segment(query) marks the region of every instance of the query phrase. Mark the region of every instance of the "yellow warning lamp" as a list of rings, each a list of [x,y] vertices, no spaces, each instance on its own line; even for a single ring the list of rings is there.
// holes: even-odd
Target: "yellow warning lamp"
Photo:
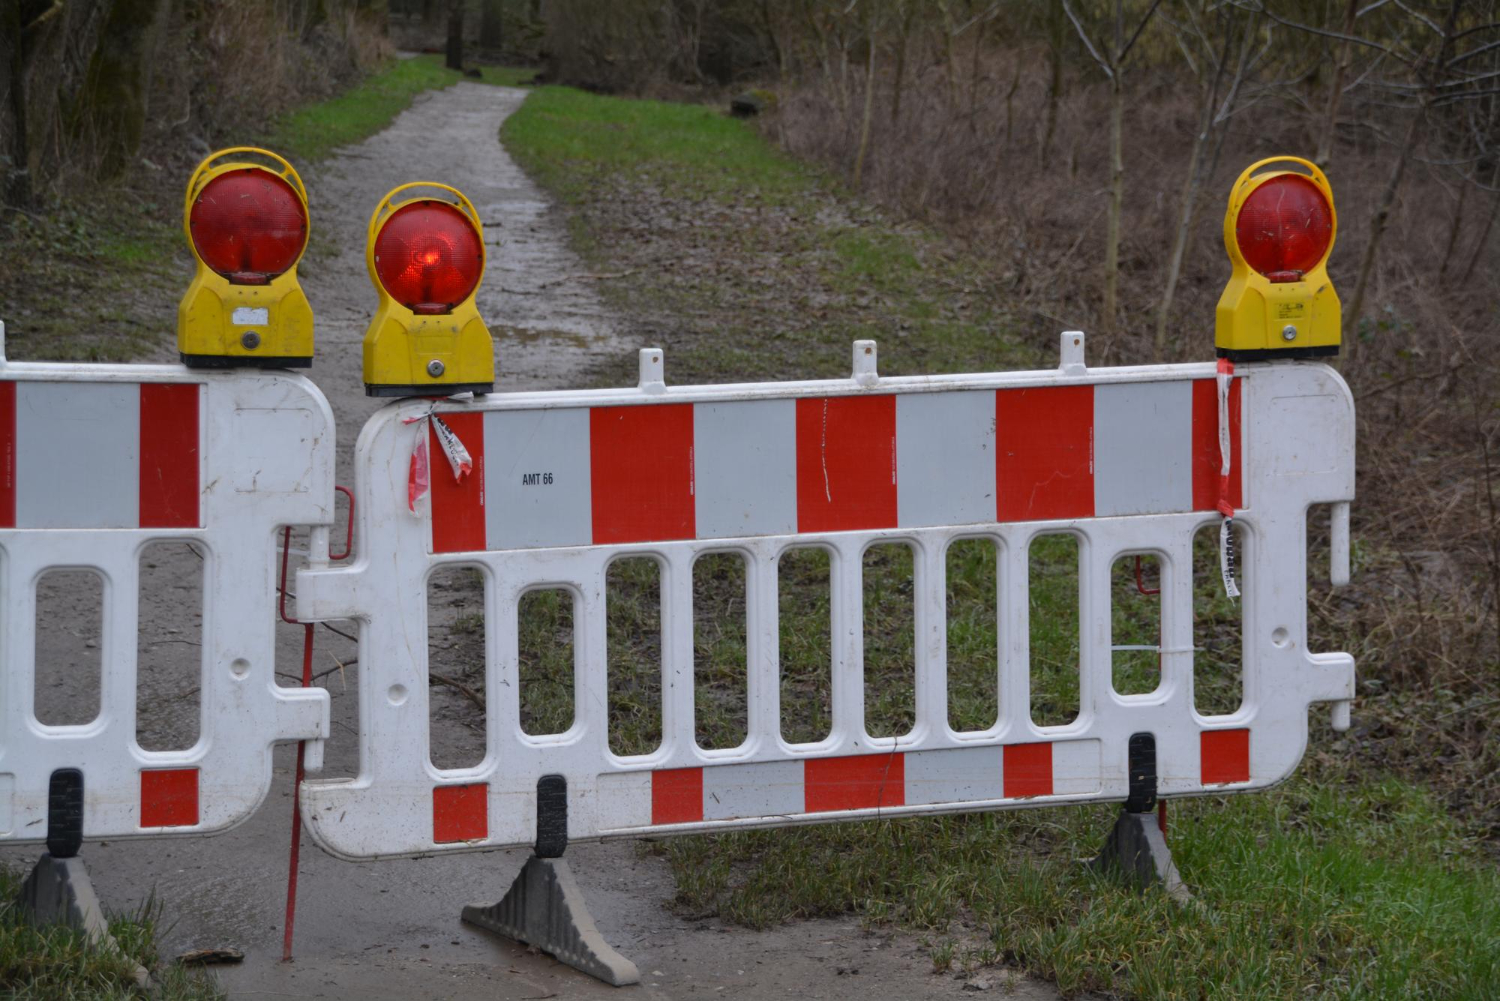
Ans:
[[[363,340],[364,379],[368,396],[395,397],[493,391],[495,366],[492,340],[473,300],[486,263],[480,218],[466,196],[450,186],[428,182],[414,182],[397,187],[382,199],[371,216],[367,238],[367,266],[381,302]]]
[[[178,347],[182,362],[193,367],[310,367],[313,351],[313,312],[297,281],[296,268],[308,243],[309,225],[306,191],[298,174],[285,159],[271,152],[251,147],[233,147],[212,154],[200,164],[189,179],[184,206],[184,229],[197,264],[196,274],[178,309]]]
[[[1337,355],[1340,343],[1341,305],[1325,269],[1336,237],[1337,222],[1331,188],[1324,173],[1310,161],[1293,157],[1274,157],[1254,163],[1239,176],[1232,190],[1224,223],[1224,242],[1234,270],[1215,311],[1217,355],[1237,361]],[[1263,169],[1274,164],[1296,165],[1299,169]]]

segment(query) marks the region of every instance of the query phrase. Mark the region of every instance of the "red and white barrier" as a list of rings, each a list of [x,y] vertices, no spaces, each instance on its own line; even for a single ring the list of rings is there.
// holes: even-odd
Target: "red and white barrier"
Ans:
[[[299,573],[299,619],[355,618],[360,624],[360,775],[305,783],[302,813],[317,843],[340,857],[363,858],[530,844],[537,835],[537,780],[550,774],[566,778],[569,837],[579,839],[1127,798],[1129,736],[1154,734],[1162,796],[1259,789],[1286,777],[1301,758],[1311,703],[1333,702],[1336,724],[1347,725],[1353,658],[1306,651],[1305,532],[1309,505],[1335,505],[1335,581],[1347,576],[1347,507],[1354,489],[1353,402],[1339,375],[1321,364],[1242,365],[1229,393],[1230,502],[1244,531],[1244,704],[1231,715],[1201,716],[1193,706],[1192,535],[1218,520],[1221,461],[1215,364],[1086,369],[1080,334],[1064,334],[1062,366],[1052,371],[883,379],[875,373],[873,343],[858,342],[850,380],[668,389],[661,380],[661,352],[642,352],[642,384],[631,390],[504,394],[436,404],[436,412],[470,452],[474,473],[457,481],[437,458],[428,507],[407,511],[410,459],[433,403],[401,402],[372,417],[355,448],[362,546],[355,564]],[[425,595],[430,572],[455,562],[480,568],[487,584],[487,755],[477,767],[442,771],[429,763]],[[647,554],[662,566],[662,745],[649,754],[620,758],[607,747],[604,579],[611,560]],[[701,553],[739,553],[747,566],[748,739],[737,748],[704,750],[694,740],[692,565]],[[814,744],[787,743],[780,731],[776,566],[784,549],[813,544],[831,553],[832,733]],[[869,736],[864,719],[861,561],[867,547],[899,541],[914,549],[916,727],[901,738]],[[954,732],[947,719],[945,568],[948,545],[975,536],[999,545],[998,723],[984,731]],[[1068,726],[1036,726],[1030,708],[1028,548],[1037,534],[1073,534],[1080,547],[1080,715]],[[533,737],[520,729],[517,607],[525,591],[563,587],[575,597],[575,721],[567,733]],[[1109,569],[1120,555],[1152,553],[1162,566],[1161,685],[1149,695],[1118,695],[1111,686]]]
[[[230,827],[251,815],[270,787],[272,745],[307,738],[318,752],[328,732],[329,704],[326,690],[281,688],[274,680],[275,532],[280,525],[330,524],[333,513],[333,419],[325,399],[309,381],[289,374],[190,371],[175,365],[96,365],[6,362],[0,358],[0,623],[0,841],[39,841],[47,837],[49,778],[60,768],[83,772],[83,836],[112,838],[208,833]],[[193,748],[147,752],[136,741],[136,670],[140,559],[143,547],[160,540],[190,541],[204,556],[200,736]],[[100,713],[86,725],[43,725],[34,714],[37,640],[36,589],[40,577],[53,568],[92,570],[103,579]]]

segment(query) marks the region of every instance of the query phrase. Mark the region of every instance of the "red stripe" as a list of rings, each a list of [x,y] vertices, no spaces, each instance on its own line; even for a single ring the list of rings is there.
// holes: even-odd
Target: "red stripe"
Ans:
[[[1201,780],[1204,785],[1245,782],[1250,780],[1249,749],[1250,730],[1245,729],[1203,731],[1200,738]]]
[[[801,399],[796,401],[796,457],[798,528],[800,532],[839,531],[896,527],[897,521],[896,450],[896,408],[894,395]]]
[[[811,813],[904,806],[904,753],[893,753],[816,759],[806,759],[804,770],[805,811]]]
[[[695,538],[696,531],[693,486],[693,413],[692,404],[663,404],[655,405],[592,408],[590,412],[590,448],[593,544],[606,544]]]
[[[460,480],[455,479],[450,463],[429,421],[428,436],[432,522],[432,547],[434,553],[482,551],[486,549],[484,439],[484,414],[476,413],[442,413],[441,418],[465,446],[472,460],[472,471]]]
[[[487,782],[464,785],[433,788],[433,842],[439,844],[487,839]]]
[[[656,771],[652,773],[652,825],[662,825],[702,821],[703,817],[703,769],[699,767]]]
[[[1005,745],[1002,768],[1002,795],[1007,798],[1023,798],[1053,795],[1054,789],[1052,742],[1047,742]]]
[[[1093,385],[1081,385],[997,391],[996,408],[997,460],[997,519],[1002,522],[1090,517],[1094,516],[1093,449]]]
[[[140,824],[141,828],[192,826],[199,824],[199,770],[195,768],[148,770],[140,771]]]
[[[1214,510],[1217,506],[1222,465],[1218,439],[1217,385],[1214,378],[1194,380],[1192,407],[1193,475],[1193,510]],[[1236,509],[1243,507],[1242,484],[1242,378],[1232,380],[1228,403],[1231,444],[1231,468],[1229,484],[1229,502]]]
[[[15,528],[16,504],[16,383],[8,381],[0,382],[0,528]]]
[[[189,383],[166,384],[145,383],[140,385],[140,440],[139,525],[143,528],[197,528],[201,523],[199,499],[200,434],[199,423],[199,385]]]

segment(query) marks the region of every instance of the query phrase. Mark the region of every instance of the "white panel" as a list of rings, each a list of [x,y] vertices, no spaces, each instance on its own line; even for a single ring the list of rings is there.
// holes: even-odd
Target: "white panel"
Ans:
[[[896,398],[898,489],[898,524],[903,528],[995,522],[996,518],[995,391],[969,391],[963,392],[900,395]]]
[[[1003,798],[1002,769],[1003,746],[982,746],[907,753],[905,763],[905,801],[908,806],[995,800]]]
[[[589,545],[592,540],[592,503],[590,457],[589,411],[580,409],[491,412],[484,417],[485,485],[485,513],[488,549],[503,549]],[[436,467],[447,465],[440,455],[432,457]]]
[[[703,770],[704,820],[795,815],[805,813],[804,763],[799,760],[733,765],[706,766]]]
[[[17,488],[16,493],[16,523],[19,528],[136,528],[139,524],[139,451],[140,399],[138,383],[97,383],[19,382],[16,387]]]
[[[1170,513],[1192,511],[1192,382],[1185,380],[1166,382],[1107,384],[1095,386],[1095,513],[1100,516]]]
[[[652,773],[648,771],[601,773],[597,779],[598,813],[598,825],[604,830],[650,826],[652,822]]]
[[[698,538],[721,538],[795,533],[797,525],[796,488],[796,409],[794,400],[761,400],[694,405],[694,444],[696,527]]]
[[[1064,796],[1097,793],[1101,788],[1101,749],[1099,740],[1072,740],[1053,742],[1053,773],[1054,795]]]
[[[315,436],[321,423],[312,410],[299,408],[239,408],[234,411],[229,454],[210,457],[231,466],[233,489],[238,493],[263,495],[270,494],[296,494],[308,492],[312,475],[312,459],[317,443]]]
[[[1334,471],[1347,461],[1350,443],[1337,440],[1336,435],[1316,433],[1323,429],[1332,429],[1347,424],[1348,405],[1345,399],[1333,394],[1273,397],[1256,414],[1266,427],[1265,437],[1271,441],[1296,442],[1297,447],[1282,447],[1269,450],[1266,463],[1268,475],[1281,477],[1326,474]]]

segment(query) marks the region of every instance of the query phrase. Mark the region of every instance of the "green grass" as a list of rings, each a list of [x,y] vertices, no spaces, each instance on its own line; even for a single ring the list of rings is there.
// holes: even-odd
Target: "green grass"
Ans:
[[[799,917],[858,912],[870,923],[898,923],[921,931],[939,968],[1014,963],[1054,979],[1065,994],[1086,990],[1117,991],[1133,998],[1490,998],[1500,993],[1500,875],[1421,789],[1396,781],[1356,781],[1324,772],[1257,795],[1173,802],[1168,836],[1178,864],[1198,899],[1182,906],[1160,892],[1135,893],[1075,862],[1094,853],[1114,814],[1109,807],[1068,808],[671,839],[659,843],[677,873],[679,906],[759,927]],[[977,944],[962,929],[973,922],[985,930]]]
[[[139,914],[111,918],[109,928],[121,952],[102,951],[91,948],[82,932],[63,925],[35,926],[26,921],[14,903],[22,878],[8,869],[0,868],[0,965],[0,992],[4,997],[32,1001],[66,1001],[73,999],[132,999],[144,996],[133,979],[136,963],[145,966],[152,974],[154,986],[149,996],[160,1001],[203,1001],[225,997],[210,978],[172,966],[159,967],[156,938],[160,924],[160,908],[149,902]]]
[[[321,159],[337,147],[358,142],[382,130],[422,92],[443,88],[466,79],[461,73],[444,67],[441,56],[423,55],[411,58],[396,60],[358,85],[330,99],[305,105],[285,115],[274,125],[265,141],[268,147],[290,158],[309,160]],[[534,70],[505,67],[481,67],[483,83],[517,86],[535,74]]]
[[[181,230],[165,221],[171,209],[142,198],[122,198],[118,190],[85,193],[58,201],[42,214],[10,213],[0,228],[0,297],[7,326],[7,353],[12,359],[111,362],[131,360],[153,347],[175,312],[174,282],[185,259]]]
[[[679,186],[684,196],[722,195],[752,187],[757,198],[784,202],[811,191],[816,173],[770,147],[743,121],[731,119],[711,107],[643,100],[605,99],[563,87],[543,87],[534,92],[520,111],[507,120],[502,129],[503,141],[541,184],[570,201],[589,197],[593,181],[630,173]]]

